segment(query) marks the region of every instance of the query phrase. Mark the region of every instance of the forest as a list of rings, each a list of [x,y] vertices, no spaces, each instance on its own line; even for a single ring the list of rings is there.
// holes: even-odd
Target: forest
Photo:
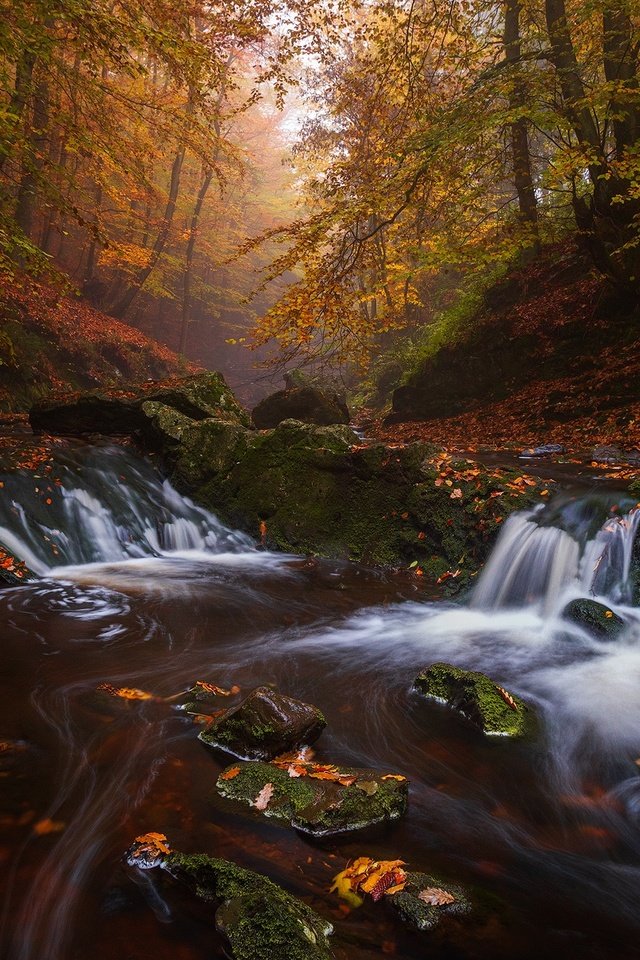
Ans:
[[[640,930],[640,327],[640,0],[0,0],[0,684],[0,957],[10,960],[378,960],[540,960],[633,960]]]

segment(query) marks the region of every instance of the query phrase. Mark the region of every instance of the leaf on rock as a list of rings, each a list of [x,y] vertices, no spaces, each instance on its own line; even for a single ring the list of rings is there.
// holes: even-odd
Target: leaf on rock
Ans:
[[[240,773],[241,769],[239,766],[234,766],[225,771],[220,775],[220,779],[225,780],[230,780],[236,777]]]
[[[496,689],[500,696],[504,701],[512,710],[516,711],[518,710],[518,706],[516,702],[512,696],[505,689],[498,685],[496,685]]]
[[[437,906],[444,906],[455,902],[456,898],[449,892],[443,889],[435,887],[424,888],[418,895],[418,898],[428,905]]]
[[[358,781],[355,786],[369,796],[373,796],[378,790],[378,783],[374,781]]]
[[[262,811],[266,810],[269,802],[273,796],[274,788],[273,783],[267,783],[260,791],[253,802],[253,804],[257,810]]]

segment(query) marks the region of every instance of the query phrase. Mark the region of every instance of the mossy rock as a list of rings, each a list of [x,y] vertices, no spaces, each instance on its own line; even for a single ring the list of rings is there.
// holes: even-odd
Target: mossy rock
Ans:
[[[149,430],[149,407],[145,413],[144,405],[151,403],[159,404],[195,421],[211,418],[230,420],[249,427],[248,415],[239,405],[221,373],[210,372],[163,383],[150,383],[128,389],[97,390],[52,397],[38,402],[30,409],[29,417],[33,430],[57,434],[79,435],[93,433],[125,435],[142,434]],[[177,438],[170,433],[169,440],[173,441]],[[155,408],[155,416],[159,414],[159,408]],[[166,423],[166,410],[162,417]]]
[[[407,810],[408,780],[395,774],[382,774],[372,770],[347,767],[333,768],[333,773],[345,782],[332,779],[318,779],[308,775],[291,776],[287,768],[260,762],[245,762],[232,765],[220,774],[216,786],[221,796],[254,806],[257,796],[270,784],[273,791],[262,813],[266,816],[288,821],[296,829],[317,836],[322,836],[361,829],[385,821],[400,818]],[[311,763],[308,770],[313,773],[314,767]]]
[[[534,713],[523,700],[509,693],[484,674],[464,670],[446,663],[435,663],[419,674],[414,683],[415,689],[424,696],[447,705],[461,714],[487,735],[497,736],[522,737],[534,732]]]
[[[306,423],[322,425],[347,424],[350,418],[349,411],[343,399],[334,391],[306,384],[299,386],[292,386],[268,396],[258,403],[252,412],[252,421],[258,429],[275,428],[281,421],[292,419]]]
[[[264,686],[255,689],[240,703],[230,708],[206,726],[199,734],[199,739],[207,745],[225,751],[243,759],[272,759],[279,755],[302,745],[314,743],[326,725],[326,719],[315,706],[280,694],[272,688]]]
[[[613,640],[617,638],[625,626],[624,620],[605,605],[594,600],[584,598],[580,598],[572,601],[566,605],[562,612],[562,617],[602,639]]]
[[[432,930],[445,918],[457,917],[469,914],[472,909],[471,902],[465,889],[458,885],[444,882],[438,877],[423,873],[408,872],[406,884],[403,890],[387,898],[404,922],[422,931]]]
[[[331,960],[333,955],[328,940],[333,926],[304,903],[267,878],[226,860],[210,857],[204,854],[188,855],[172,852],[155,851],[155,855],[140,854],[141,843],[136,842],[125,857],[129,863],[142,869],[160,868],[185,885],[198,897],[214,904],[216,928],[228,939],[234,960]]]
[[[175,470],[181,480],[190,486],[196,486],[215,476],[228,474],[246,453],[251,434],[239,422],[224,420],[207,419],[199,422],[191,421],[181,434],[179,447],[175,456]]]
[[[165,404],[158,401],[144,401],[141,406],[141,410],[149,423],[143,426],[143,431],[146,439],[154,446],[159,446],[164,449],[180,443],[186,430],[194,424],[194,419],[188,417]]]

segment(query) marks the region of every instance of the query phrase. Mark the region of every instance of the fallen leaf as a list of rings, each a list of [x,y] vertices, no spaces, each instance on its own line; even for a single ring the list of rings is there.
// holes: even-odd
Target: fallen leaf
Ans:
[[[266,810],[267,806],[273,795],[274,788],[272,783],[266,783],[258,794],[253,802],[253,804],[257,810],[262,811]]]
[[[35,823],[32,829],[37,836],[42,836],[54,833],[62,832],[65,828],[65,823],[60,821],[55,821],[49,818],[46,818]]]
[[[444,906],[455,902],[456,898],[449,892],[440,888],[435,887],[431,887],[423,890],[418,894],[418,898],[427,904],[434,906]]]
[[[241,768],[239,766],[235,766],[230,768],[224,772],[220,775],[220,779],[227,781],[234,778],[241,772]]]

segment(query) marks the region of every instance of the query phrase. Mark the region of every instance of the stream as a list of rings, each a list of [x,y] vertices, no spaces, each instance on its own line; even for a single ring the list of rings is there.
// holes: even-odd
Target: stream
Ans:
[[[64,442],[1,477],[0,541],[25,560],[41,579],[0,593],[3,687],[0,709],[0,956],[5,960],[201,960],[229,955],[213,927],[211,910],[169,882],[125,867],[121,856],[134,837],[150,830],[166,834],[175,849],[225,857],[266,874],[311,905],[336,927],[332,943],[337,960],[362,960],[389,955],[403,960],[550,956],[620,960],[637,956],[640,911],[640,610],[630,605],[629,570],[640,510],[594,523],[603,499],[592,493],[563,495],[542,514],[531,511],[510,517],[470,598],[447,602],[406,576],[267,552],[179,494],[144,460],[125,448]],[[95,694],[100,683],[144,689],[163,699],[186,690],[197,678],[245,692],[264,682],[321,708],[329,724],[316,746],[318,761],[394,770],[410,779],[409,813],[402,820],[358,834],[313,840],[218,798],[213,786],[226,760],[204,748],[190,719],[167,702],[110,700]],[[383,901],[348,912],[329,888],[333,876],[355,855],[406,860],[410,866],[469,886],[477,909],[451,937],[438,929],[430,934],[407,930]],[[411,691],[413,678],[438,659],[483,672],[535,705],[542,722],[534,743],[484,737],[461,718]],[[615,641],[602,640],[559,616],[569,599],[598,596],[626,622]]]

